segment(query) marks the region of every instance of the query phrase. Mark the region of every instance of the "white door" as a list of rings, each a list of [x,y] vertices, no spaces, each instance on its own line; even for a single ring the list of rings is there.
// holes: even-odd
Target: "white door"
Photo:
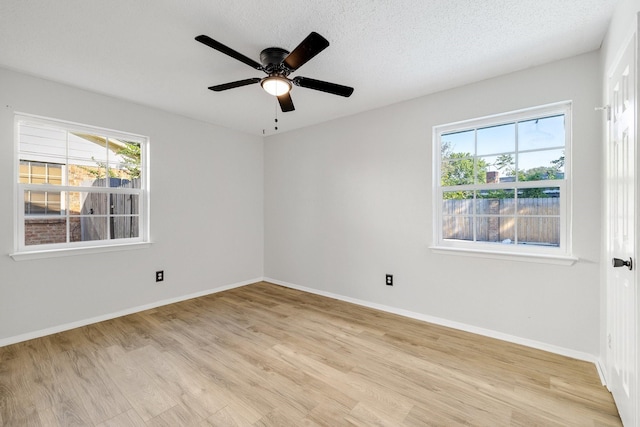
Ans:
[[[636,240],[635,220],[636,216],[636,129],[636,38],[635,33],[609,76],[608,92],[610,109],[608,148],[610,165],[609,171],[609,254],[611,264],[608,268],[607,281],[608,332],[607,341],[608,386],[612,393],[622,420],[625,426],[637,426],[639,421],[637,417],[640,396],[638,392],[638,329],[637,324],[638,318],[637,281],[636,271],[640,265],[637,261],[635,252]]]

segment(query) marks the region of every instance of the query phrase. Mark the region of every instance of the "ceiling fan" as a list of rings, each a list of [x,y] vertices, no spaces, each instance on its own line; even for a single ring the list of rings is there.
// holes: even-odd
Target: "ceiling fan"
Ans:
[[[353,93],[354,89],[350,87],[305,77],[298,76],[291,79],[288,76],[329,46],[329,42],[322,36],[316,32],[312,32],[291,52],[278,47],[270,47],[263,50],[260,54],[261,64],[205,35],[199,35],[194,39],[214,49],[267,74],[267,77],[259,78],[251,78],[212,86],[208,88],[217,92],[253,84],[259,83],[266,92],[277,97],[278,101],[283,112],[287,112],[295,110],[290,94],[293,85],[316,90],[345,97],[349,97]]]

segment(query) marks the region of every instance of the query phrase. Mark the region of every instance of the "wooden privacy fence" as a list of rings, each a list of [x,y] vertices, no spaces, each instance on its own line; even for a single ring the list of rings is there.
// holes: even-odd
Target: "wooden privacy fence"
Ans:
[[[101,193],[89,192],[83,197],[80,221],[81,231],[81,240],[85,241],[137,237],[139,237],[139,224],[138,220],[139,208],[139,196],[134,194]],[[139,178],[128,180],[116,178],[110,178],[110,188],[140,188]],[[95,180],[93,187],[104,187],[106,183],[104,178]]]
[[[518,243],[526,244],[547,245],[558,246],[560,241],[560,199],[556,197],[544,197],[540,198],[520,198],[484,199],[451,199],[443,201],[443,238],[450,239],[489,242],[499,242],[514,243],[517,238]],[[475,218],[475,240],[474,237],[474,203],[476,207]]]

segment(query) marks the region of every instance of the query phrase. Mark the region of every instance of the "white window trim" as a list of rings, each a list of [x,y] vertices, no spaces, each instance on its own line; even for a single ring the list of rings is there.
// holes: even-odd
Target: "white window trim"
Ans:
[[[40,250],[27,251],[12,253],[9,256],[16,261],[20,261],[51,258],[89,254],[111,252],[127,250],[145,249],[150,247],[152,243],[150,242],[139,242],[137,243],[126,243],[97,246],[89,246],[60,249]]]
[[[150,199],[149,176],[149,138],[142,135],[93,126],[24,113],[16,113],[14,119],[14,230],[14,251],[8,255],[16,261],[46,258],[135,249],[147,248],[151,245],[150,236],[150,218],[149,213]],[[60,127],[69,132],[75,132],[96,133],[107,138],[124,139],[141,143],[141,189],[134,191],[140,198],[139,214],[140,222],[140,237],[134,238],[51,244],[28,246],[24,245],[24,189],[32,184],[22,184],[18,182],[19,168],[19,125],[22,121],[40,125]],[[46,189],[59,191],[119,193],[123,191],[116,188],[107,188],[56,186],[49,187],[45,185]]]
[[[433,242],[429,249],[436,253],[531,262],[538,262],[565,265],[572,265],[579,259],[572,254],[572,182],[571,178],[572,108],[571,100],[551,104],[441,125],[433,127],[432,145],[433,173]],[[442,204],[443,190],[440,184],[441,174],[441,153],[440,138],[442,134],[527,120],[554,114],[565,114],[565,159],[569,159],[565,164],[564,180],[544,180],[545,186],[561,187],[560,208],[560,246],[551,248],[547,247],[518,245],[503,246],[498,243],[487,243],[445,239],[442,236]],[[539,187],[539,181],[517,183],[518,187]],[[493,183],[491,188],[513,188],[514,183]],[[473,190],[485,186],[481,184],[464,186],[464,189]]]

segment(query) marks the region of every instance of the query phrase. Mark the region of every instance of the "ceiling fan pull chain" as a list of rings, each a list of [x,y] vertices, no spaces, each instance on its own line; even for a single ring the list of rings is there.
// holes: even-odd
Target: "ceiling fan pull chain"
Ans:
[[[278,119],[277,117],[278,113],[278,102],[276,97],[275,110],[275,117],[274,122],[275,120],[275,125],[274,127],[277,132],[278,129],[278,125],[277,127]]]

